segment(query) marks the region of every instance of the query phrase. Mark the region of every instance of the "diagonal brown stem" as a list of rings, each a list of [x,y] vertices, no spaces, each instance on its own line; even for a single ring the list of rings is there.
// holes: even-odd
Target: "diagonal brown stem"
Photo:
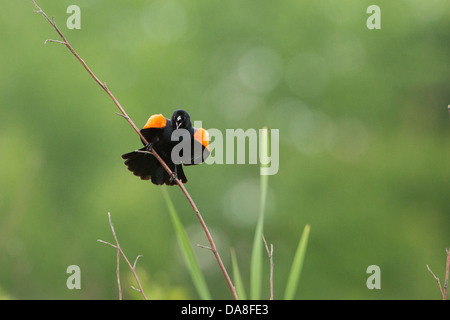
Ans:
[[[77,53],[69,43],[57,26],[53,18],[51,20],[37,4],[34,0],[30,0],[38,10],[34,12],[40,13],[52,26],[63,41],[53,40],[46,40],[46,42],[56,42],[65,45],[83,66],[90,75],[103,89],[113,101],[120,111],[120,115],[126,119],[140,137],[145,144],[148,144],[148,142],[133,122],[115,97],[107,87],[106,83],[102,83],[96,75],[91,70],[84,61]],[[211,250],[215,257],[231,291],[234,299],[238,299],[236,291],[228,274],[218,252],[211,235],[197,207],[182,182],[177,177],[176,182],[188,200],[201,224],[211,246]],[[172,176],[172,171],[153,148],[151,152],[157,159],[168,173]]]

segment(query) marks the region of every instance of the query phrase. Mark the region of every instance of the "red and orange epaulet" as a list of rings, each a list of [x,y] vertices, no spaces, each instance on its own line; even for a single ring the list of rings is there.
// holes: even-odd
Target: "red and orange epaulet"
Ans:
[[[202,128],[198,128],[194,134],[194,138],[199,142],[206,148],[209,150],[209,135],[208,131]]]
[[[143,129],[154,128],[164,128],[166,125],[166,121],[165,117],[161,114],[155,114],[150,117],[147,122],[143,128]]]

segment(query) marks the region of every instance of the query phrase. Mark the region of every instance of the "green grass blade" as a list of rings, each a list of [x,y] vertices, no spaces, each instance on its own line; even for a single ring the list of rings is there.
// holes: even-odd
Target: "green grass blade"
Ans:
[[[300,276],[302,269],[308,241],[310,229],[310,225],[306,225],[304,229],[297,248],[291,268],[288,279],[284,299],[287,300],[293,300],[294,296],[297,289]]]
[[[250,273],[250,299],[257,300],[261,299],[262,268],[263,266],[263,242],[262,238],[263,232],[264,210],[260,210],[254,238],[251,258]]]
[[[262,269],[263,267],[263,240],[262,240],[264,220],[264,215],[266,203],[266,199],[268,184],[268,175],[260,175],[260,198],[258,218],[253,244],[250,269],[250,298],[256,300],[261,299]],[[267,167],[268,161],[268,139],[267,128],[263,128],[260,132],[260,156],[261,168]]]
[[[198,293],[200,298],[204,300],[210,300],[211,296],[205,280],[198,264],[186,233],[176,211],[176,210],[171,200],[166,187],[162,186],[162,190],[163,196],[167,204],[170,214],[173,225],[177,235],[179,245],[182,251],[195,287]]]
[[[234,248],[231,248],[231,256],[233,275],[233,282],[235,286],[238,298],[242,300],[247,300],[246,295],[241,275],[239,269],[236,254]]]

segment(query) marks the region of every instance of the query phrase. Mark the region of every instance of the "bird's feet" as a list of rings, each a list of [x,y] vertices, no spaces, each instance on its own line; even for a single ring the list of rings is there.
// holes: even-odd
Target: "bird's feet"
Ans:
[[[170,179],[169,180],[170,184],[171,184],[177,180],[178,179],[177,174],[176,172],[172,172],[170,175]]]
[[[151,152],[153,148],[153,144],[152,143],[148,143],[145,147],[145,149],[146,151]]]

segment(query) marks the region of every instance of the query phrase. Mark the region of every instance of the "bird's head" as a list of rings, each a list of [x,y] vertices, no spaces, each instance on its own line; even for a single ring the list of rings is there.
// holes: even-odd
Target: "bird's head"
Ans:
[[[191,124],[190,117],[188,113],[184,110],[180,109],[176,110],[175,110],[173,114],[171,119],[172,123],[175,127],[175,129],[190,129],[192,125]]]

